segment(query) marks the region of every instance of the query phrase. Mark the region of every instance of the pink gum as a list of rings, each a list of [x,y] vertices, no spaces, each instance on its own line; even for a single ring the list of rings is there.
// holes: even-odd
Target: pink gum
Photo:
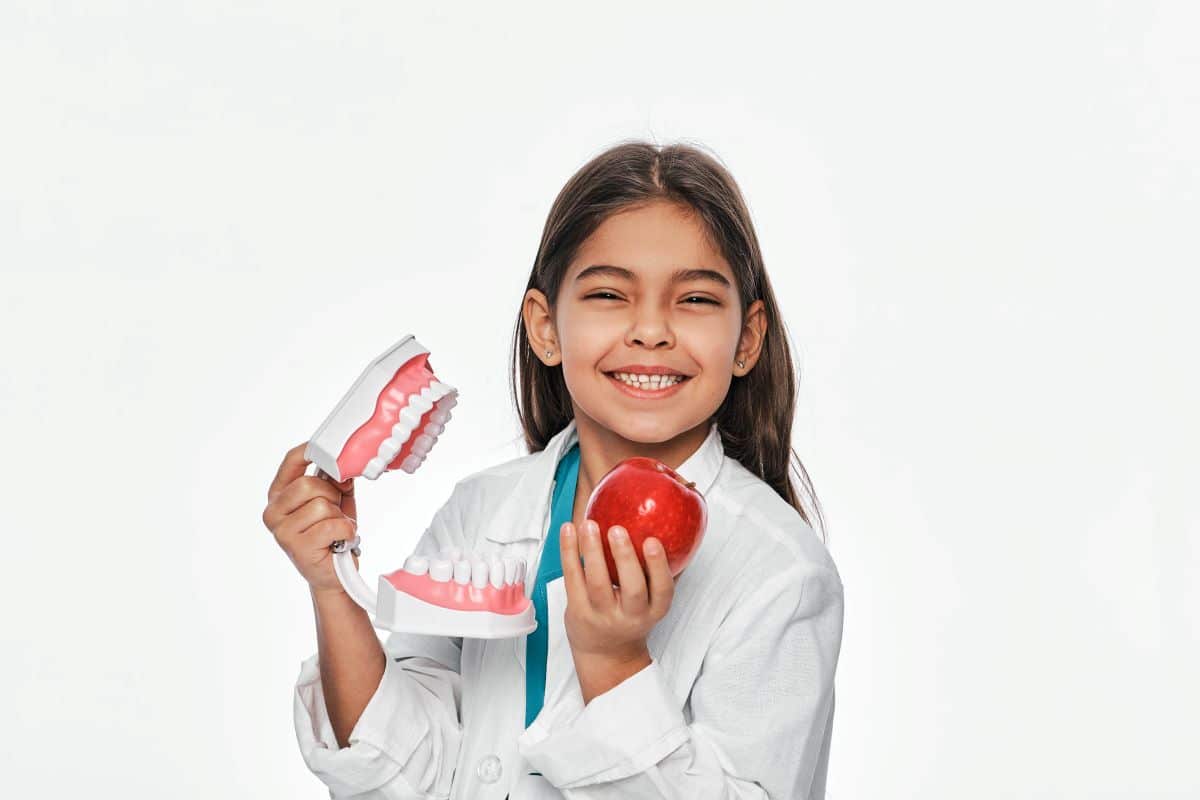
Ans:
[[[362,476],[368,462],[378,454],[379,445],[391,435],[392,428],[399,420],[399,413],[407,405],[409,396],[420,393],[435,377],[428,359],[428,352],[414,357],[401,366],[387,386],[380,392],[373,417],[357,429],[348,440],[337,460],[338,468],[343,479]],[[418,425],[389,464],[387,470],[398,469],[400,465],[411,452],[415,439],[429,422],[430,417],[436,409],[436,405],[423,415]]]
[[[393,587],[434,605],[461,610],[486,611],[502,614],[520,614],[529,603],[524,591],[524,583],[507,585],[498,590],[489,583],[482,590],[471,584],[460,584],[453,580],[445,582],[434,581],[428,574],[415,575],[402,569],[383,576]]]

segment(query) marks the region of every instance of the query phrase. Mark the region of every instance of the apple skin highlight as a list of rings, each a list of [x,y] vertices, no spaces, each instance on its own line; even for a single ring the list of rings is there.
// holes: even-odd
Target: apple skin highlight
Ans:
[[[643,572],[647,567],[642,549],[644,540],[649,537],[657,538],[663,545],[672,577],[676,577],[687,565],[700,545],[707,525],[707,507],[702,493],[675,471],[657,459],[639,456],[622,460],[604,475],[591,492],[585,510],[585,519],[595,520],[599,526],[601,543],[610,577],[615,586],[620,584],[615,562],[608,539],[608,529],[616,524],[626,529]]]

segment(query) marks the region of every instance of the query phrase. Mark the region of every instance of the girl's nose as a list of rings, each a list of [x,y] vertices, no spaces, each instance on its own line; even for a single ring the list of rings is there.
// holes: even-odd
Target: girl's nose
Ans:
[[[643,316],[632,326],[626,337],[626,344],[631,346],[636,345],[644,346],[649,345],[656,348],[661,345],[673,346],[674,340],[673,335],[669,328],[661,318],[652,318]]]

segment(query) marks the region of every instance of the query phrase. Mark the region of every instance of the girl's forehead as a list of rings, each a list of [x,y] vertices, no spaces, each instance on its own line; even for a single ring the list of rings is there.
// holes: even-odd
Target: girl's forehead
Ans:
[[[581,245],[580,252],[599,251],[608,254],[622,255],[650,251],[663,251],[700,256],[713,253],[708,231],[695,213],[686,213],[674,205],[663,203],[654,203],[649,206],[618,212],[605,219]]]

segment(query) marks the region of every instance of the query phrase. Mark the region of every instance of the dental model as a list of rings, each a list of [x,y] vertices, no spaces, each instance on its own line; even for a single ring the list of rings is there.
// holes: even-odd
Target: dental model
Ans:
[[[335,572],[346,591],[371,617],[375,627],[398,632],[477,638],[503,638],[525,635],[536,628],[534,609],[525,590],[526,563],[521,559],[488,557],[454,548],[431,556],[411,555],[402,569],[380,576],[374,594],[355,567],[351,554],[361,556],[359,535],[350,541],[337,541],[332,546]],[[451,417],[451,410],[457,403],[457,389],[437,380],[428,359],[429,351],[409,334],[370,363],[314,434],[306,447],[305,458],[312,462],[313,474],[325,473],[338,482],[361,476],[373,480],[397,468],[411,475],[422,464]]]

